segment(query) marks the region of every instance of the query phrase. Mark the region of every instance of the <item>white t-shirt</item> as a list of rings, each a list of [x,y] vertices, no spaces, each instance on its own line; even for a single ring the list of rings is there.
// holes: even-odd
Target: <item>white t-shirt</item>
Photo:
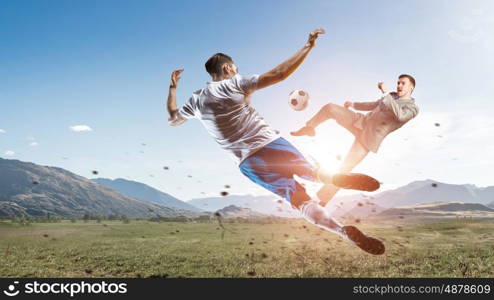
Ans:
[[[196,118],[200,120],[208,132],[222,148],[230,152],[239,163],[259,149],[280,137],[279,132],[274,130],[268,126],[264,120],[250,104],[250,98],[252,94],[257,88],[258,74],[246,78],[238,74],[230,79],[214,82],[208,82],[206,87],[193,93],[189,100],[186,103],[178,112],[178,118],[183,119]]]

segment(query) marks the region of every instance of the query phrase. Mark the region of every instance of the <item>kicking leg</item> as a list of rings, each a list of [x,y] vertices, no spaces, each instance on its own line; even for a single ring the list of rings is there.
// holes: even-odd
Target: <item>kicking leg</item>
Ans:
[[[332,104],[327,104],[322,107],[306,124],[307,125],[303,127],[297,131],[289,133],[294,136],[304,136],[302,135],[314,136],[315,134],[315,128],[322,123],[332,118],[331,109],[331,105],[334,105]]]
[[[346,156],[340,168],[340,173],[348,173],[364,159],[369,152],[356,138],[350,150]],[[318,198],[322,201],[320,203],[323,207],[330,201],[339,190],[341,188],[334,184],[328,183],[323,186],[317,193]]]
[[[285,141],[281,139],[268,145],[243,161],[240,165],[241,172],[251,180],[278,195],[290,201],[293,207],[301,211],[304,218],[311,223],[341,236],[351,241],[366,252],[374,254],[382,254],[384,251],[384,245],[379,241],[366,236],[353,226],[342,226],[335,220],[314,200],[307,194],[303,186],[293,179],[294,170],[306,167],[308,172],[314,170],[310,167],[300,163],[294,164],[297,160],[303,160],[303,157],[298,158],[294,158],[289,155],[284,164],[277,160],[287,151],[297,156],[299,155],[295,148]],[[296,168],[289,168],[290,165]]]
[[[302,190],[292,194],[292,206],[298,209],[306,220],[310,223],[329,231],[335,233],[351,242],[363,250],[374,255],[379,255],[384,253],[385,247],[382,242],[374,238],[368,236],[363,233],[355,226],[343,226],[330,216],[324,208],[318,204],[317,200],[313,200]]]
[[[332,232],[344,237],[343,226],[334,219],[330,217],[326,210],[318,204],[318,201],[311,199],[303,189],[294,193],[291,198],[291,203],[294,208],[298,209],[304,218],[310,223]]]
[[[302,135],[315,136],[315,128],[324,122],[330,119],[334,119],[341,125],[345,127],[351,126],[358,116],[358,114],[354,112],[349,109],[339,105],[330,103],[325,105],[319,110],[317,114],[312,117],[306,124],[306,125],[297,131],[289,133],[294,136],[304,136]]]

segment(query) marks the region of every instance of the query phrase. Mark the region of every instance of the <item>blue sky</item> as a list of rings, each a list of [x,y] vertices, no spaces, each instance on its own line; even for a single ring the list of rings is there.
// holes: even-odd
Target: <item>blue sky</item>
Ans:
[[[379,96],[375,83],[385,81],[390,89],[394,88],[397,75],[410,72],[418,81],[414,95],[421,110],[417,118],[386,138],[378,154],[372,154],[355,170],[371,174],[381,180],[385,189],[428,178],[450,183],[471,183],[480,186],[494,185],[491,174],[494,166],[493,118],[494,38],[494,1],[140,1],[5,1],[0,2],[0,144],[0,157],[65,168],[82,176],[93,178],[91,170],[98,170],[101,177],[114,178],[120,177],[145,183],[185,200],[219,194],[225,184],[231,185],[233,193],[264,193],[239,172],[235,162],[208,135],[196,119],[176,128],[168,127],[165,103],[170,71],[185,68],[178,91],[178,104],[182,104],[194,90],[201,88],[209,78],[202,65],[211,54],[220,51],[232,55],[242,74],[261,74],[280,63],[302,47],[311,29],[322,27],[327,30],[302,66],[286,82],[255,93],[252,103],[270,125],[280,131],[302,150],[336,170],[339,162],[335,157],[346,153],[353,137],[331,121],[319,127],[317,139],[290,138],[288,133],[301,125],[326,102],[342,103],[346,100],[376,100]],[[294,89],[305,89],[311,96],[310,105],[306,111],[294,112],[287,104],[287,94]],[[93,131],[73,132],[69,126],[88,125]]]

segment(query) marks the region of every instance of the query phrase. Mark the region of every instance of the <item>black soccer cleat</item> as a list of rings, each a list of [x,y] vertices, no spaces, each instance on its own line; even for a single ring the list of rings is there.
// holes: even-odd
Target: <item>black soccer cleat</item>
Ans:
[[[371,254],[376,255],[382,255],[385,251],[385,246],[380,240],[367,236],[363,233],[355,226],[342,226],[342,230],[349,240],[364,251]]]
[[[351,189],[364,191],[368,191],[370,192],[379,189],[380,185],[379,181],[370,176],[364,174],[356,173],[340,173],[332,176],[332,183],[337,186],[344,189]]]

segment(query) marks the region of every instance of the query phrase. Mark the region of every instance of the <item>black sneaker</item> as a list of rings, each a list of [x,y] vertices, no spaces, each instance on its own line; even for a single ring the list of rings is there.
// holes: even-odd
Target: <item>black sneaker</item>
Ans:
[[[358,173],[339,173],[341,174],[336,174],[332,176],[332,183],[337,186],[344,189],[350,189],[366,191],[374,191],[379,189],[380,185],[379,181],[367,175]]]
[[[374,238],[366,236],[365,234],[360,231],[357,227],[353,226],[343,226],[342,229],[343,233],[347,236],[349,240],[364,251],[371,254],[376,255],[380,255],[385,252],[385,248],[384,244],[380,241]]]

